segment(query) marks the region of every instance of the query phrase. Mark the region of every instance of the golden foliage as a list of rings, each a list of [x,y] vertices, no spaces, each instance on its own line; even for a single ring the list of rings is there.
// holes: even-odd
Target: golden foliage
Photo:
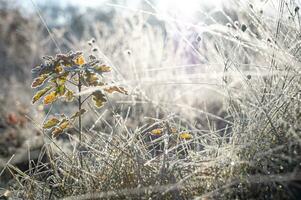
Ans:
[[[184,132],[180,134],[179,137],[181,139],[183,139],[188,140],[193,138],[191,134],[187,132]]]
[[[44,100],[43,104],[44,102],[44,105],[46,105],[54,102],[57,98],[58,97],[56,91],[52,91],[52,92],[45,96]]]
[[[32,102],[33,104],[37,101],[43,96],[51,89],[52,89],[52,86],[48,86],[43,89],[37,92],[33,97]]]
[[[162,135],[163,131],[163,128],[159,128],[157,129],[153,129],[151,132],[152,135],[156,135],[159,136],[157,135]]]
[[[57,125],[60,121],[60,120],[54,117],[55,118],[52,118],[46,121],[43,126],[44,129],[48,129],[53,127]]]
[[[84,55],[82,55],[78,56],[75,60],[75,64],[80,65],[81,65],[85,64],[85,60],[83,56]]]

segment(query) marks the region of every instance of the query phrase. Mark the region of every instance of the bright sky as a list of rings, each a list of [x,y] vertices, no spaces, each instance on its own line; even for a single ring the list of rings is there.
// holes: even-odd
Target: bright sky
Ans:
[[[181,17],[185,18],[191,16],[196,10],[200,8],[200,6],[207,5],[217,6],[221,4],[222,0],[145,0],[146,1],[153,2],[157,2],[155,6],[162,13],[176,13],[182,15]],[[108,0],[19,0],[20,3],[27,8],[32,8],[32,1],[39,4],[42,3],[47,4],[47,2],[51,3],[55,3],[55,2],[59,3],[63,6],[70,4],[73,5],[77,5],[81,7],[81,8],[92,7],[96,7],[106,3],[107,3],[111,2]],[[117,4],[125,6],[129,6],[125,3],[131,3],[131,7],[132,6],[140,2],[143,2],[144,0],[119,0]]]

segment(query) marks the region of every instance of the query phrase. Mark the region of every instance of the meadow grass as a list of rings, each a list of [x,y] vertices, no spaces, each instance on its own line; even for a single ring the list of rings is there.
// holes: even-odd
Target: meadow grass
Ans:
[[[110,25],[95,20],[90,27],[86,27],[84,36],[78,39],[69,34],[68,39],[62,34],[65,30],[51,30],[52,40],[68,49],[89,52],[93,55],[99,57],[112,68],[112,73],[104,81],[124,86],[130,92],[128,96],[108,96],[108,103],[100,109],[95,109],[89,102],[85,108],[89,112],[83,117],[82,148],[77,147],[79,140],[75,130],[66,131],[60,138],[53,138],[37,124],[38,129],[45,135],[45,143],[42,149],[41,157],[47,157],[47,162],[37,161],[26,173],[9,164],[6,168],[14,174],[15,182],[8,188],[12,199],[269,199],[298,199],[300,175],[300,92],[300,31],[299,10],[295,1],[270,1],[266,4],[251,4],[240,1],[230,1],[221,9],[199,10],[199,15],[205,23],[201,24],[188,23],[177,18],[161,13],[150,1],[145,1],[151,10],[139,9],[135,10],[115,4],[109,4],[117,9]],[[85,95],[101,88],[89,86],[76,95]],[[66,105],[56,104],[46,115],[53,115],[56,111]],[[189,138],[180,137],[184,133],[190,134]]]

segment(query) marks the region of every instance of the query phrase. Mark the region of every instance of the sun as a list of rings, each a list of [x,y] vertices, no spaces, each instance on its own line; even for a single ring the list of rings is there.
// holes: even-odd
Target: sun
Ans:
[[[163,1],[158,1],[157,4],[158,10],[164,14],[170,15],[173,17],[179,18],[187,20],[191,20],[192,19],[194,14],[204,6],[220,6],[222,2],[222,0],[172,0],[165,0]]]

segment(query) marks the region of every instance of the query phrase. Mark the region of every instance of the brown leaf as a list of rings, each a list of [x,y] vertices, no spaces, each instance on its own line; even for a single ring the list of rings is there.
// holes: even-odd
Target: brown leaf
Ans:
[[[74,119],[84,114],[84,112],[85,114],[87,110],[85,109],[81,109],[81,110],[77,112],[70,117],[70,119]]]
[[[48,77],[50,75],[46,74],[43,74],[41,75],[35,79],[34,80],[31,86],[33,88],[35,88],[42,85]]]
[[[123,87],[113,86],[112,87],[106,88],[104,90],[109,93],[118,92],[122,94],[126,94],[127,96],[128,93]]]
[[[53,138],[54,137],[55,137],[59,136],[62,132],[63,134],[63,130],[57,127],[58,128],[54,128],[52,131]]]
[[[104,94],[100,91],[96,91],[92,93],[92,97],[93,95],[92,99],[94,102],[95,106],[99,108],[103,106],[106,101],[107,101]]]
[[[89,86],[97,86],[98,84],[98,80],[99,80],[96,74],[92,73],[88,71],[85,73],[85,80]]]
[[[59,123],[58,127],[54,128],[52,131],[52,133],[53,137],[57,137],[58,136],[65,131],[65,129],[69,128],[71,125],[70,121],[66,119],[64,119]]]

